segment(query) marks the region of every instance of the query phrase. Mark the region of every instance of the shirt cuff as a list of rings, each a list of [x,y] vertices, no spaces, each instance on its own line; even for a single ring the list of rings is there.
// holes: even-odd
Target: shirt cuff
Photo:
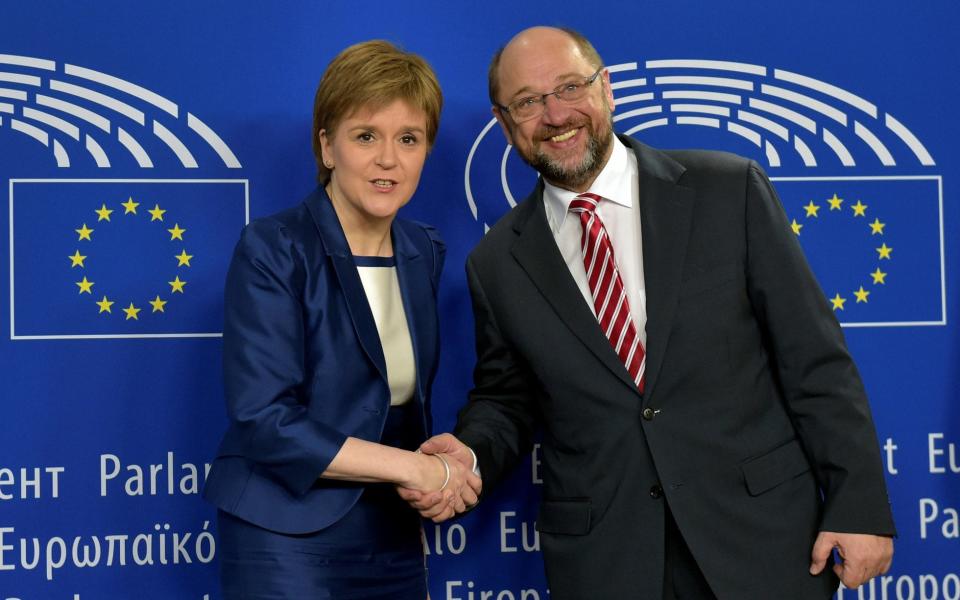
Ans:
[[[478,458],[474,451],[471,448],[467,447],[471,454],[473,458],[473,462],[472,471],[475,475],[482,478],[480,471],[478,462]]]

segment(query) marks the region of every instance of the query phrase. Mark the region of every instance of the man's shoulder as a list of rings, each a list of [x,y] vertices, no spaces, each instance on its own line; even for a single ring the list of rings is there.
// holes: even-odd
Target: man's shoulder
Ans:
[[[739,155],[724,151],[700,149],[660,149],[649,146],[630,136],[621,136],[621,140],[625,141],[628,145],[637,155],[642,171],[646,165],[646,169],[660,174],[677,173],[677,164],[688,175],[703,172],[734,172],[743,173],[752,163],[751,159]]]
[[[688,169],[730,170],[735,171],[744,171],[752,161],[745,157],[729,152],[713,150],[695,149],[679,149],[677,150],[663,150],[663,152]]]
[[[503,253],[507,252],[519,235],[518,231],[521,227],[530,217],[535,208],[532,203],[542,202],[542,196],[537,192],[538,187],[529,196],[508,211],[497,220],[493,226],[489,228],[468,256],[474,260],[486,257],[496,258]]]

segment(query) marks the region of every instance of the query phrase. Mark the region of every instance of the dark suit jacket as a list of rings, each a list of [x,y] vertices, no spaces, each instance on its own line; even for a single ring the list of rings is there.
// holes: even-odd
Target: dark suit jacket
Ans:
[[[475,451],[488,490],[530,446],[531,432],[543,425],[543,499],[537,523],[553,600],[662,598],[665,500],[714,592],[722,599],[827,598],[838,583],[829,567],[819,578],[808,575],[811,547],[818,530],[894,534],[875,432],[865,393],[834,316],[805,261],[770,182],[755,163],[726,153],[694,151],[660,152],[624,137],[638,158],[644,272],[648,299],[646,390],[641,397],[573,281],[546,223],[541,186],[492,228],[468,258],[467,271],[475,310],[478,360],[471,399],[459,416],[456,434]]]
[[[318,479],[348,436],[379,441],[390,404],[384,356],[373,316],[339,220],[323,189],[318,187],[301,205],[275,215],[253,221],[245,229],[236,248],[226,282],[223,366],[229,425],[207,479],[204,496],[226,512],[266,528],[283,533],[304,533],[318,530],[340,519],[357,502],[362,485]],[[396,218],[391,233],[400,288],[414,350],[417,377],[415,400],[422,409],[424,434],[430,431],[429,396],[438,357],[438,326],[435,299],[445,248],[433,228]]]

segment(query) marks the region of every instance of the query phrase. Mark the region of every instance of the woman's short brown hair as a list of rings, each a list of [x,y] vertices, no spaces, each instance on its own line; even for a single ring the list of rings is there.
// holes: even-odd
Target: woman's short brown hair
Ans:
[[[341,52],[331,61],[322,77],[316,92],[313,111],[312,145],[318,169],[318,178],[323,184],[329,180],[330,170],[324,166],[319,132],[324,129],[328,136],[334,136],[336,127],[344,120],[363,108],[375,110],[382,108],[397,100],[403,100],[426,115],[426,133],[428,144],[432,146],[436,137],[443,102],[442,93],[435,74],[427,62],[420,56],[403,50],[385,40],[373,40],[350,46]]]

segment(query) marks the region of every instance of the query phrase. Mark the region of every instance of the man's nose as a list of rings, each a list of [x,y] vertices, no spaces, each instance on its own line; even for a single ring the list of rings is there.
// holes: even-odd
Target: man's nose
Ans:
[[[559,100],[555,94],[550,94],[545,96],[543,100],[544,110],[542,119],[548,123],[553,124],[557,124],[565,122],[569,114],[570,109],[569,105]]]

